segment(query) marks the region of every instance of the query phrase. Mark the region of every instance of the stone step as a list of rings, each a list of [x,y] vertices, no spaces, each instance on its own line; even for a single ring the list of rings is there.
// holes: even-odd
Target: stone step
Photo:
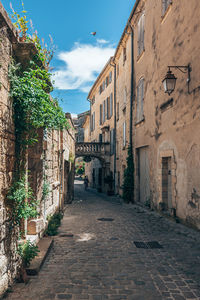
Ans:
[[[29,267],[26,268],[27,275],[31,275],[32,276],[37,275],[45,260],[53,244],[53,238],[51,237],[45,237],[41,239],[37,245],[40,252],[38,254],[32,261]]]

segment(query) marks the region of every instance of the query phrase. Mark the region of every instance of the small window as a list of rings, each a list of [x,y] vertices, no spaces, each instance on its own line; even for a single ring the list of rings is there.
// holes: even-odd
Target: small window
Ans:
[[[92,99],[91,105],[92,103],[92,106],[95,102],[95,95]]]
[[[99,134],[99,143],[102,143],[102,134]]]
[[[124,47],[123,50],[123,65],[125,63],[126,59],[126,47]]]
[[[172,0],[162,0],[162,16],[164,16],[170,4],[172,4]]]
[[[113,82],[112,81],[112,72],[110,72],[109,75],[109,83]]]
[[[124,91],[124,106],[126,106],[127,98],[127,90],[125,86]]]
[[[91,122],[91,130],[92,132],[95,128],[95,112],[93,112]]]
[[[106,110],[106,104],[104,99],[103,106],[103,124],[105,122]]]
[[[110,99],[109,103],[110,102],[109,116],[111,118],[113,114],[113,95],[111,92]]]
[[[137,91],[137,122],[139,122],[143,120],[144,118],[143,106],[144,98],[144,78],[140,79],[140,80],[138,84]]]
[[[108,87],[109,83],[109,77],[106,77],[106,87]]]
[[[102,91],[106,90],[105,89],[105,81],[103,81],[102,87]]]
[[[127,147],[126,146],[126,122],[124,122],[123,125],[123,148]]]
[[[119,119],[119,101],[117,104],[117,122]]]
[[[100,104],[100,115],[99,124],[102,125],[102,115],[103,111],[102,104]]]
[[[117,66],[117,78],[119,75],[119,63]]]
[[[107,119],[111,118],[110,117],[110,99],[108,98],[107,97],[106,102],[107,115]]]
[[[113,128],[110,132],[110,155],[113,155],[114,153],[114,130]]]
[[[145,18],[145,14],[143,13],[140,18],[138,22],[138,56],[140,56],[140,55],[144,50],[144,28]]]

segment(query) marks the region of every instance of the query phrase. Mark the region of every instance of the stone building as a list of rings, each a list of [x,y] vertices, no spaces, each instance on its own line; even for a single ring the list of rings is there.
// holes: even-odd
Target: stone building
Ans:
[[[114,65],[111,58],[108,62],[105,67],[101,73],[98,77],[89,93],[88,98],[90,101],[90,128],[91,132],[90,137],[90,141],[96,143],[110,143],[110,147],[109,152],[105,153],[105,156],[100,159],[93,156],[90,165],[90,172],[86,172],[89,178],[90,186],[95,187],[101,191],[113,193],[114,191],[114,181],[115,155],[116,155],[114,138],[115,140],[115,111],[114,86],[115,78]]]
[[[135,169],[135,190],[134,199],[142,204],[147,205],[179,218],[185,222],[200,228],[200,213],[199,209],[200,193],[199,179],[200,175],[200,145],[197,133],[200,125],[199,116],[199,98],[200,72],[198,66],[198,56],[200,45],[199,29],[200,25],[200,2],[196,0],[190,2],[183,0],[172,1],[166,0],[137,0],[130,15],[114,56],[111,60],[116,72],[116,77],[113,83],[114,105],[114,120],[116,117],[116,145],[116,155],[115,192],[121,194],[121,187],[123,180],[123,171],[126,166],[127,148],[129,144],[133,145]],[[91,141],[97,141],[101,130],[99,125],[100,105],[105,99],[96,97],[93,105],[92,97],[98,95],[97,87],[101,85],[101,79],[108,65],[106,65],[93,87],[88,97],[91,101]],[[168,70],[168,79],[172,78],[174,74],[177,79],[175,90],[170,95],[171,90],[165,93],[162,81],[166,76]],[[110,171],[114,171],[112,160],[110,158]],[[93,166],[91,166],[90,173],[92,172]],[[100,166],[96,166],[97,171]]]
[[[18,240],[18,229],[11,229],[10,224],[9,209],[6,197],[13,181],[15,162],[15,134],[13,118],[13,105],[12,100],[9,94],[10,88],[8,77],[8,71],[12,58],[25,66],[36,53],[36,49],[34,44],[20,42],[17,33],[0,1],[0,103],[0,157],[1,161],[0,180],[0,297],[16,276],[21,263],[17,250]],[[41,238],[47,225],[47,217],[56,211],[62,209],[65,202],[71,201],[73,196],[74,161],[75,157],[75,133],[70,115],[65,115],[70,125],[69,129],[61,131],[52,131],[44,132],[42,129],[38,130],[38,143],[28,149],[26,163],[29,172],[28,173],[29,182],[32,187],[35,196],[39,202],[38,208],[39,216],[36,220],[25,220],[24,225],[26,239],[36,242]],[[49,195],[44,199],[43,196],[44,180],[49,186]]]

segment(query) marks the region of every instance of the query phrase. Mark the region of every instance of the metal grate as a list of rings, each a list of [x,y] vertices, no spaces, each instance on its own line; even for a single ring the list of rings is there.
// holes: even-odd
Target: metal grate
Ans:
[[[59,234],[59,237],[70,237],[68,238],[72,237],[71,238],[75,235],[71,234]]]
[[[163,248],[162,245],[160,245],[157,241],[143,242],[134,241],[134,243],[137,248],[146,249],[161,249]]]
[[[111,218],[100,218],[96,220],[100,221],[109,222],[111,222],[115,220]]]

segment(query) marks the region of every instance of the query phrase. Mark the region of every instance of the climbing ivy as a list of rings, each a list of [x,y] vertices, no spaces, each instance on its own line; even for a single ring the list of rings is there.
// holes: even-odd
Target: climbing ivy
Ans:
[[[58,103],[58,100],[51,97],[50,93],[53,89],[51,82],[51,75],[49,71],[49,63],[52,57],[53,52],[42,45],[39,38],[35,32],[32,36],[27,36],[28,28],[28,22],[26,16],[26,12],[22,1],[23,13],[22,17],[12,9],[13,13],[12,17],[15,25],[24,42],[29,42],[34,43],[38,54],[31,58],[26,67],[14,61],[10,64],[8,76],[10,83],[10,96],[13,101],[13,113],[15,129],[15,152],[16,160],[14,180],[7,197],[12,208],[11,217],[12,224],[20,226],[22,220],[36,217],[38,204],[34,197],[31,188],[27,185],[26,166],[26,155],[28,146],[37,142],[37,129],[41,128],[46,129],[55,129],[55,130],[67,128],[68,124],[64,113]],[[43,198],[47,196],[48,192],[48,186],[46,181],[43,187]]]
[[[22,220],[24,219],[37,217],[38,213],[37,212],[37,204],[38,204],[33,195],[32,189],[30,187],[26,181],[26,177],[24,174],[21,179],[19,181],[15,181],[10,189],[8,194],[7,197],[10,202],[11,209],[10,214],[10,219],[14,228],[15,225],[20,226]]]
[[[132,150],[130,145],[128,148],[127,165],[127,167],[124,172],[123,192],[123,198],[125,202],[130,203],[128,202],[133,202],[134,196],[134,166],[133,155]]]

